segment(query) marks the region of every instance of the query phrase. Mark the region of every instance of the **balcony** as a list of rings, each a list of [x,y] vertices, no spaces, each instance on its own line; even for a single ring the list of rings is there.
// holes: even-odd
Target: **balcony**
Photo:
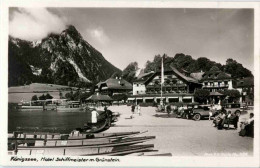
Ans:
[[[203,88],[226,88],[230,86],[227,84],[220,84],[218,85],[204,85]]]

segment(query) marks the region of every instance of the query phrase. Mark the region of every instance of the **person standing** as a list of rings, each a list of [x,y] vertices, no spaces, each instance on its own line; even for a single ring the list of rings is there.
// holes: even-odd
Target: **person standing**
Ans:
[[[166,111],[168,115],[169,118],[170,116],[171,110],[171,106],[169,105],[167,105],[166,110]]]
[[[131,107],[131,111],[132,113],[131,118],[135,117],[134,116],[135,109],[135,105],[133,104]]]
[[[99,120],[97,118],[99,114],[98,113],[96,110],[93,110],[91,113],[91,123],[93,124],[97,124],[97,120]]]
[[[141,115],[141,108],[139,104],[137,106],[137,112],[139,115],[140,117]]]

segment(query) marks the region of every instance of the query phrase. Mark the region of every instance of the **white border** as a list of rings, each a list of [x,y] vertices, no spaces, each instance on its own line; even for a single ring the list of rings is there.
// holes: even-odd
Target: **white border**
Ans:
[[[196,167],[200,166],[215,167],[259,167],[259,96],[260,92],[259,87],[259,61],[260,63],[259,54],[259,32],[260,28],[259,25],[260,21],[259,17],[260,15],[259,11],[260,5],[256,2],[185,2],[177,1],[173,2],[165,1],[128,1],[130,2],[122,1],[95,1],[73,0],[47,0],[43,1],[27,0],[1,0],[1,19],[0,30],[1,36],[0,47],[0,65],[1,69],[0,74],[1,79],[0,88],[1,115],[0,116],[0,165],[19,166],[63,166],[128,166],[126,167],[135,166],[164,167],[174,166],[175,167]],[[8,71],[7,62],[8,32],[8,7],[105,7],[118,8],[122,7],[133,8],[255,8],[254,21],[255,26],[254,37],[254,59],[255,93],[255,120],[258,122],[255,122],[254,157],[193,157],[135,157],[115,157],[120,158],[121,162],[119,163],[110,163],[106,162],[92,163],[88,162],[84,163],[50,162],[50,163],[45,162],[33,163],[29,164],[29,162],[10,162],[10,156],[6,155],[7,147],[7,112],[8,94],[7,87]]]

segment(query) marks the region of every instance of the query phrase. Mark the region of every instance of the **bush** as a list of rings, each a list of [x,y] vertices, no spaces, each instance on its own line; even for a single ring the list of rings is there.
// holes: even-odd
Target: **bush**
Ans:
[[[233,102],[238,100],[240,97],[240,92],[238,90],[232,89],[227,89],[229,90],[225,90],[220,93],[225,94],[223,95],[228,96],[229,100],[228,98],[229,102]]]
[[[31,101],[37,101],[38,99],[37,95],[33,95],[35,96],[32,96]]]
[[[198,90],[196,90],[194,96],[195,101],[201,103],[205,103],[206,102],[208,97],[209,97],[210,93],[208,90],[200,89]]]

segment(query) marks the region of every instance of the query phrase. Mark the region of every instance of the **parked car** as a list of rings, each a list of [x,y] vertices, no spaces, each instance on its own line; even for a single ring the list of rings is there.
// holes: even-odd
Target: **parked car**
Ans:
[[[229,112],[227,113],[231,112],[232,114],[236,112],[239,116],[243,110],[244,112],[245,110],[245,108],[241,107],[241,104],[239,103],[226,103],[228,104],[224,104],[223,106],[226,112]]]
[[[191,119],[192,117],[192,115],[191,114],[194,108],[195,107],[198,105],[187,105],[187,106],[186,110],[185,108],[183,113],[181,117],[182,118]]]
[[[209,109],[210,105],[197,105],[199,106],[195,106],[189,114],[189,118],[191,118],[195,120],[196,121],[198,121],[203,118],[208,117],[209,117],[210,107]]]

